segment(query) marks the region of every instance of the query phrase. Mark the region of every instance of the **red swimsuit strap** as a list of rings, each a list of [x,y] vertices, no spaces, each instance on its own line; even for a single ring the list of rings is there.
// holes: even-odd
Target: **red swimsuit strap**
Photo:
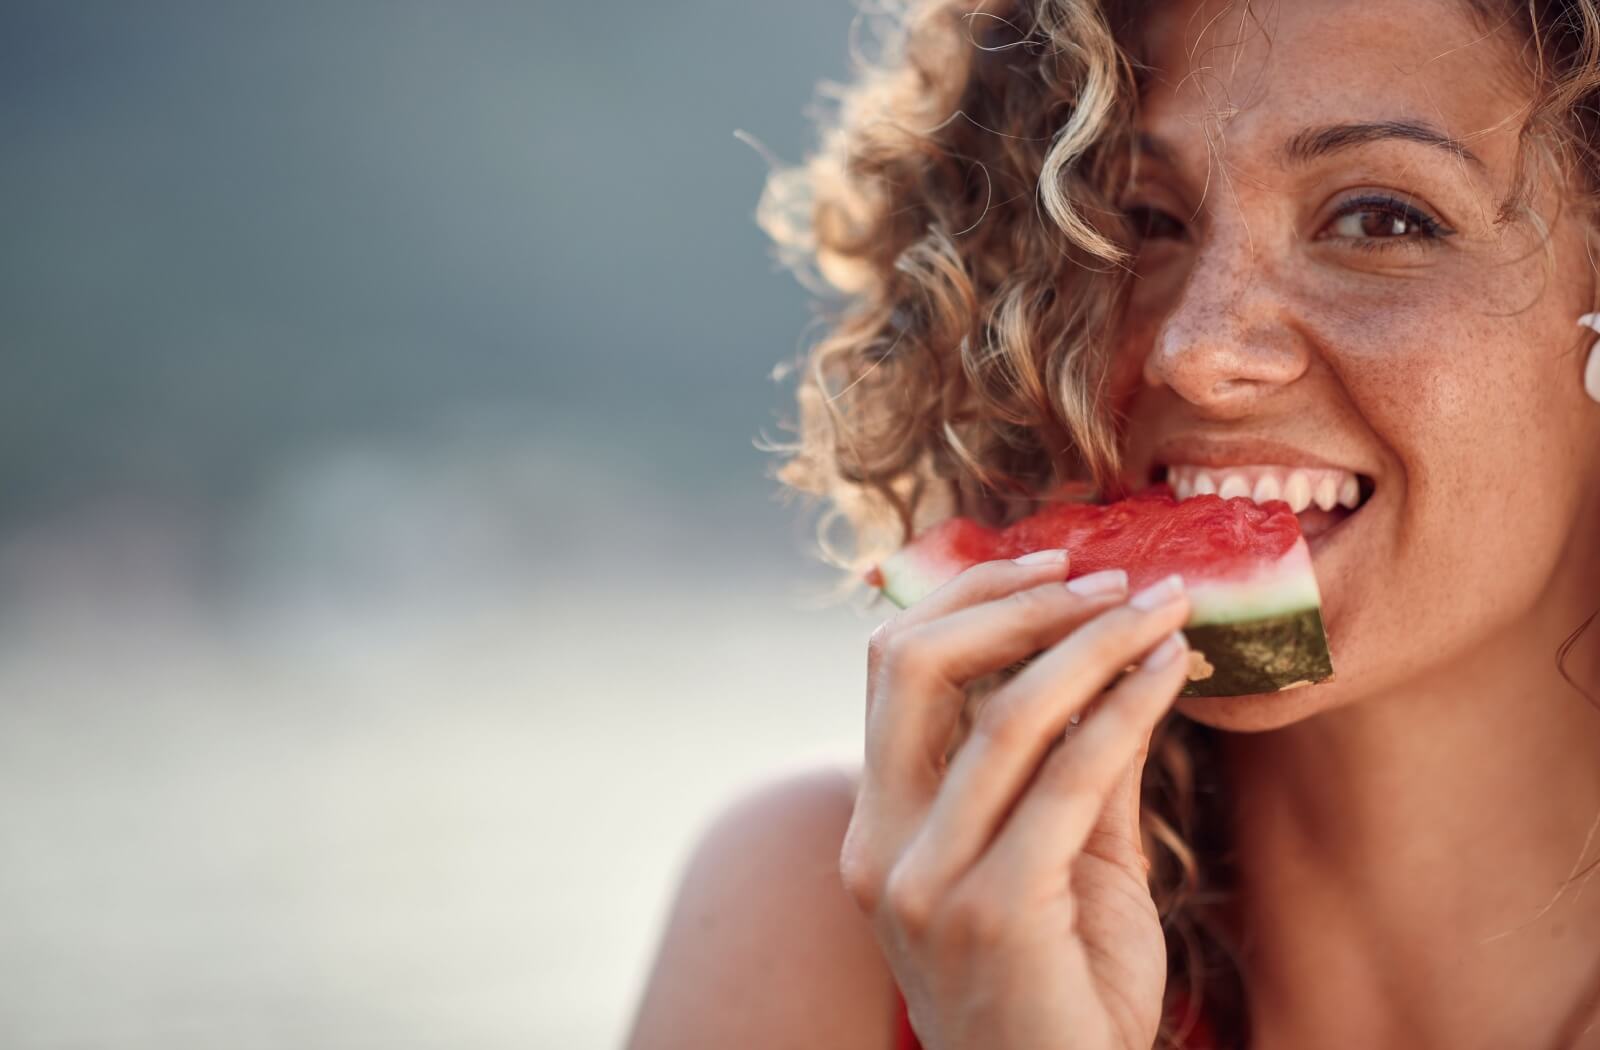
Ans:
[[[921,1045],[910,1023],[907,1005],[903,997],[897,995],[897,1016],[896,1025],[895,1050],[922,1050]]]

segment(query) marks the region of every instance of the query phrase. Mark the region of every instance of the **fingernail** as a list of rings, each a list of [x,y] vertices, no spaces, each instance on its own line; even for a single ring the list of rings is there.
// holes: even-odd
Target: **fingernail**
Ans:
[[[1015,558],[1014,563],[1021,565],[1028,565],[1054,563],[1064,563],[1068,557],[1068,552],[1063,549],[1037,551]]]
[[[1156,583],[1149,586],[1134,596],[1129,602],[1133,607],[1142,611],[1151,611],[1161,607],[1177,598],[1183,591],[1183,582],[1181,576],[1173,574]]]
[[[1092,573],[1067,581],[1066,586],[1069,591],[1085,597],[1106,595],[1125,592],[1128,586],[1128,580],[1126,572],[1120,569],[1110,569]]]
[[[1187,651],[1187,643],[1181,632],[1175,631],[1165,640],[1145,657],[1141,665],[1142,670],[1152,671],[1162,669],[1173,663],[1180,656]]]

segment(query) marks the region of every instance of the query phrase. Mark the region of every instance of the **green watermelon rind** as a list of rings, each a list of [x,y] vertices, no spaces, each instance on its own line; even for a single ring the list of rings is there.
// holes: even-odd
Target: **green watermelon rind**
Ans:
[[[1282,615],[1235,622],[1188,626],[1183,630],[1192,652],[1204,656],[1205,677],[1192,677],[1180,691],[1180,696],[1223,697],[1270,693],[1326,681],[1334,676],[1319,609],[1309,608]]]

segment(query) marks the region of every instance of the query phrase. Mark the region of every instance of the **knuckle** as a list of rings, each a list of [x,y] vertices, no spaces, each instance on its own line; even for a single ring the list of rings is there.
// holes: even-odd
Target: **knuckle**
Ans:
[[[883,897],[883,877],[880,866],[872,855],[863,845],[862,838],[853,831],[848,835],[839,857],[839,874],[846,891],[858,907],[869,914],[876,911]]]
[[[896,923],[909,936],[919,936],[928,930],[933,916],[934,906],[934,896],[931,886],[916,872],[903,864],[897,866],[890,874],[884,889],[883,902]]]
[[[920,675],[923,671],[932,654],[928,644],[926,630],[918,626],[897,631],[886,644],[881,666],[886,677],[897,678]]]
[[[1070,636],[1070,630],[1075,624],[1082,599],[1061,588],[1046,587],[1019,593],[1032,595],[1018,606],[1020,636],[1033,650],[1042,650],[1053,646]]]
[[[997,698],[983,707],[974,725],[972,735],[987,747],[1002,753],[1021,747],[1029,730],[1020,714],[1014,709],[1016,705],[1005,698]]]
[[[1029,618],[1043,614],[1052,614],[1061,610],[1065,604],[1064,600],[1070,593],[1064,587],[1057,585],[1042,585],[1013,592],[1005,599],[1017,614]]]

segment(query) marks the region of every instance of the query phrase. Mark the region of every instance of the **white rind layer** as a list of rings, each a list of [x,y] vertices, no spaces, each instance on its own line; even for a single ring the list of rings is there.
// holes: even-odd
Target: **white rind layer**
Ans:
[[[936,565],[930,564],[926,558],[912,559],[911,551],[897,553],[884,561],[880,569],[884,579],[882,593],[900,608],[906,608],[970,566],[964,562],[949,561]]]
[[[1191,604],[1191,616],[1187,624],[1194,626],[1260,619],[1320,607],[1320,595],[1315,579],[1309,549],[1301,537],[1282,557],[1259,573],[1244,579],[1208,580],[1203,578],[1185,581]]]

